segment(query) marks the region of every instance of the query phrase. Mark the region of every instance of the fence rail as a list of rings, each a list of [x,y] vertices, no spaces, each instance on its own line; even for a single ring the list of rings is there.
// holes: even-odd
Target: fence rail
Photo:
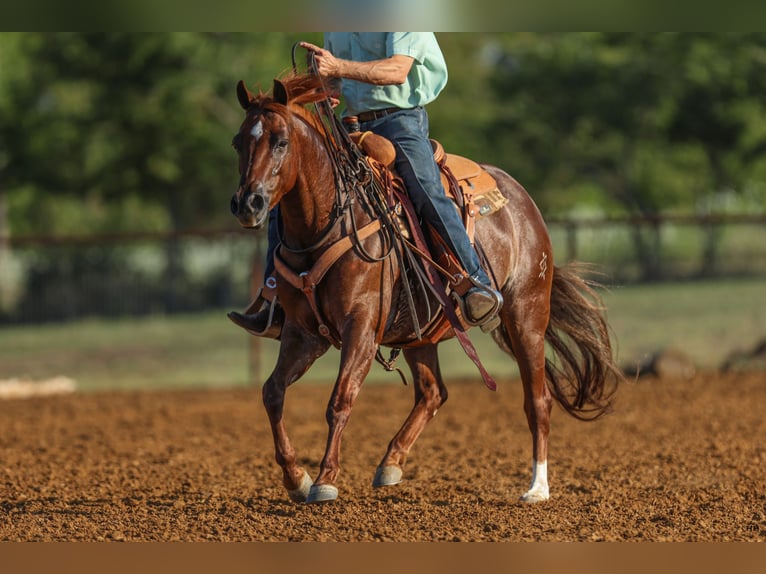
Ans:
[[[708,236],[705,242],[701,242],[699,246],[706,246],[710,250],[710,242],[716,240],[709,236],[724,227],[735,227],[741,230],[752,228],[757,232],[760,228],[759,241],[766,241],[766,214],[711,214],[707,215],[668,215],[607,217],[587,219],[557,218],[546,218],[552,235],[557,228],[564,232],[565,261],[580,259],[581,231],[595,231],[619,228],[630,229],[635,232],[642,229],[650,229],[660,234],[663,228],[694,228]]]
[[[0,238],[0,323],[64,320],[86,316],[167,313],[226,307],[239,308],[248,302],[253,283],[260,282],[260,265],[264,256],[266,233],[230,228],[157,233],[145,232],[63,236],[31,235]],[[577,259],[594,263],[612,283],[743,275],[766,276],[766,214],[736,214],[732,215],[665,215],[654,217],[617,217],[590,219],[547,218],[558,264]]]

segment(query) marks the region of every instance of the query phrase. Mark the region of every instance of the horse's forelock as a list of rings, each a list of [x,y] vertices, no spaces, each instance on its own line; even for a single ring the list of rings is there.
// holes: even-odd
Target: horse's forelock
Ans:
[[[288,95],[288,104],[299,106],[320,101],[327,98],[329,95],[319,77],[311,75],[300,75],[290,74],[279,79]],[[261,109],[268,108],[272,109],[281,104],[274,98],[273,90],[268,92],[260,91],[253,99],[250,107],[254,109]]]
[[[316,102],[327,98],[328,94],[321,79],[314,75],[290,73],[278,79],[287,91],[289,103],[297,105],[303,105]]]
[[[275,113],[288,120],[290,114],[295,113],[302,117],[311,125],[317,124],[317,119],[303,106],[319,101],[328,97],[321,80],[317,76],[307,75],[299,75],[291,73],[279,79],[288,93],[288,101],[287,106],[277,101],[271,91],[267,92],[260,91],[253,99],[247,111],[247,115],[257,116],[266,112]]]

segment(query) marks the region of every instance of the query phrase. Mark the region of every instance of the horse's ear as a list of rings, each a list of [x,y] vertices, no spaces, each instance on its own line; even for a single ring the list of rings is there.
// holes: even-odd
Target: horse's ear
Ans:
[[[276,102],[286,106],[289,98],[288,91],[284,83],[275,78],[273,88],[273,97]]]
[[[245,85],[243,80],[240,80],[237,84],[237,96],[240,104],[243,109],[247,110],[254,99],[251,93]]]

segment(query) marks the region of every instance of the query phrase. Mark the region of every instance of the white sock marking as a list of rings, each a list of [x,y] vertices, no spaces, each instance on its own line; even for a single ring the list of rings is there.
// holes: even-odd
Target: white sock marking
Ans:
[[[533,473],[530,488],[527,494],[534,494],[542,496],[546,499],[549,498],[549,489],[547,475],[547,460],[541,462],[533,461],[532,472]]]

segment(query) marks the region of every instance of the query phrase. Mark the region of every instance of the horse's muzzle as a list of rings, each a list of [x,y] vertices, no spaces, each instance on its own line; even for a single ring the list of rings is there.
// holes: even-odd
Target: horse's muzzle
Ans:
[[[261,228],[268,217],[268,203],[263,194],[249,191],[244,191],[233,196],[230,203],[230,207],[232,214],[236,216],[242,227],[255,228]]]

